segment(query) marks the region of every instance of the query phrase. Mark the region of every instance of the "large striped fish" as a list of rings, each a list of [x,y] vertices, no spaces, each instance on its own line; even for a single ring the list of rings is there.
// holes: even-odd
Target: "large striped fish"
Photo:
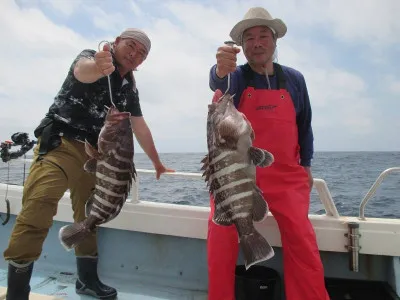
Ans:
[[[59,232],[59,237],[62,244],[69,251],[84,240],[96,227],[113,219],[119,214],[126,200],[132,184],[132,178],[136,179],[136,172],[133,160],[134,152],[134,145],[129,112],[120,112],[114,107],[110,107],[105,118],[105,123],[100,132],[98,139],[98,151],[94,148],[86,141],[85,145],[86,153],[91,157],[84,165],[85,171],[95,173],[96,177],[95,189],[89,198],[86,204],[86,219],[80,223],[76,223],[62,227]]]
[[[265,150],[251,146],[255,136],[250,123],[244,115],[235,108],[232,95],[226,94],[208,106],[207,129],[207,135],[208,153],[202,161],[205,180],[214,199],[214,211],[213,222],[219,225],[226,226],[235,225],[238,233],[241,248],[243,252],[246,269],[259,262],[269,259],[274,256],[274,252],[268,241],[255,229],[253,221],[261,221],[267,216],[268,206],[255,182],[256,166],[265,167],[271,165],[274,159],[272,154]]]

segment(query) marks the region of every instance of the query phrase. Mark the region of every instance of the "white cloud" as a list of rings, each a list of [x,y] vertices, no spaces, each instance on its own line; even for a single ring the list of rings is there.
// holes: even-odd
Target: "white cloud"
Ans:
[[[140,7],[136,2],[132,1],[130,3],[130,7],[136,16],[139,16],[143,14],[143,12]]]
[[[0,73],[0,88],[8,97],[2,98],[4,110],[7,116],[12,116],[21,123],[30,123],[33,128],[44,114],[65,77],[74,55],[78,54],[82,47],[89,47],[92,43],[66,27],[54,25],[41,11],[33,8],[21,9],[11,1],[4,1],[0,13],[0,33],[2,37],[0,44],[2,51],[0,61],[3,70],[8,70]]]
[[[56,1],[42,1],[45,3],[49,5],[55,10],[59,12],[68,17],[72,15],[82,4],[81,0],[60,0]]]
[[[390,91],[395,94],[400,95],[400,80],[396,81],[392,81],[389,86]]]
[[[374,132],[372,108],[372,100],[365,95],[365,83],[361,78],[344,70],[340,70],[333,68],[328,68],[325,70],[315,68],[310,70],[308,81],[308,89],[313,108],[314,118],[320,113],[322,114],[325,127],[340,130],[340,129],[347,130],[347,133],[363,134],[367,135]],[[314,128],[318,130],[318,123],[314,123]]]
[[[349,40],[362,40],[367,43],[378,47],[382,47],[381,43],[392,44],[400,42],[400,24],[398,20],[398,13],[400,10],[400,2],[396,0],[366,1],[358,0],[348,1],[344,0],[331,0],[327,12],[333,26],[332,28],[337,36]]]
[[[304,75],[306,82],[311,103],[313,110],[313,122],[314,132],[317,137],[323,132],[319,128],[334,130],[345,130],[350,134],[356,134],[367,135],[376,131],[372,121],[373,119],[372,98],[367,97],[367,85],[364,79],[358,74],[350,70],[335,65],[331,59],[332,54],[330,50],[327,46],[315,43],[310,40],[305,39],[288,37],[287,40],[278,41],[278,58],[280,63],[296,68]]]
[[[121,27],[122,24],[127,23],[127,19],[125,15],[119,12],[117,13],[112,13],[104,11],[102,8],[91,5],[87,5],[83,7],[92,18],[93,23],[97,28],[106,31],[104,32],[111,31],[109,32],[115,31],[117,32],[122,31]]]
[[[217,7],[209,6],[205,6],[199,3],[178,1],[172,1],[166,4],[167,9],[177,18],[191,36],[199,41],[205,41],[214,43],[223,43],[224,40],[229,38],[229,31],[236,20],[232,15],[226,14]],[[205,23],[204,20],[208,20]]]

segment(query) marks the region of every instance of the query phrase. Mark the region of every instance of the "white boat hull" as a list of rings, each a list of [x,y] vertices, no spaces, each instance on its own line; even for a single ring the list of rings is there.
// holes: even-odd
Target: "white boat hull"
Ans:
[[[206,299],[207,283],[206,242],[209,207],[202,207],[141,201],[137,199],[137,187],[134,187],[132,193],[134,199],[127,203],[118,217],[109,223],[102,225],[99,231],[99,252],[101,256],[100,270],[103,275],[117,282],[126,282],[129,291],[129,282],[138,282],[145,285],[152,285],[179,290],[190,298],[174,298],[178,299]],[[354,279],[387,282],[399,295],[400,287],[400,221],[393,219],[346,217],[339,215],[323,180],[317,179],[314,184],[327,211],[327,215],[309,215],[317,236],[317,240],[327,278]],[[54,218],[54,224],[45,243],[39,266],[43,269],[49,270],[61,269],[67,272],[75,272],[73,253],[65,251],[57,239],[60,226],[73,222],[71,204],[68,191],[60,201],[57,214]],[[265,221],[256,225],[259,230],[268,240],[276,252],[275,258],[261,264],[275,269],[281,274],[283,273],[280,234],[274,217],[270,215]],[[0,238],[7,242],[15,217],[21,209],[22,186],[0,184],[0,199],[5,199],[6,193],[10,204],[11,220],[1,231]],[[360,245],[358,267],[358,273],[349,269],[348,239],[346,235],[349,221],[358,223],[361,236],[359,240]],[[0,212],[4,214],[6,210],[4,204],[0,204]],[[238,265],[243,262],[240,254]],[[134,291],[126,292],[132,296]],[[171,299],[166,297],[160,299]]]

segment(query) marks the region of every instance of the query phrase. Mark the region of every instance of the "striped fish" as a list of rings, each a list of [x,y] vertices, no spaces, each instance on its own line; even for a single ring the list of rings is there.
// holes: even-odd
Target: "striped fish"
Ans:
[[[246,269],[259,262],[270,259],[274,256],[274,251],[265,238],[255,229],[253,221],[262,221],[268,215],[268,205],[264,199],[261,191],[257,186],[255,180],[256,166],[265,167],[271,165],[274,160],[273,155],[267,151],[259,148],[253,147],[254,133],[249,121],[234,107],[233,96],[226,94],[208,106],[207,129],[207,135],[208,153],[202,161],[205,180],[214,199],[214,211],[213,222],[219,225],[226,226],[235,225],[238,233],[241,248],[243,252]]]
[[[99,151],[94,148],[86,141],[85,145],[85,149],[90,158],[84,165],[85,171],[95,173],[96,179],[95,189],[89,198],[86,204],[86,219],[80,223],[76,223],[62,227],[59,232],[59,238],[63,246],[68,250],[73,249],[101,224],[108,222],[118,216],[126,200],[132,184],[132,179],[136,179],[136,172],[133,160],[134,152],[134,145],[129,112],[119,112],[117,108],[111,107],[108,111],[106,116],[105,123],[100,132],[98,140],[98,147]]]

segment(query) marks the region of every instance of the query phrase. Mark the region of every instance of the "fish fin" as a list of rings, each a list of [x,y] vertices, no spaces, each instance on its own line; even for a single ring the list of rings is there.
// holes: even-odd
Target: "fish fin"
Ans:
[[[202,164],[203,162],[202,168],[201,166],[201,170],[207,170],[209,166],[209,158],[207,154],[201,161]]]
[[[89,173],[96,173],[97,164],[97,160],[94,158],[92,158],[87,161],[86,162],[84,165],[84,170]]]
[[[269,166],[273,163],[274,159],[274,156],[269,152],[263,149],[258,148],[253,146],[249,148],[248,153],[250,158],[254,164],[255,165],[261,167],[265,167]]]
[[[253,265],[263,261],[268,260],[273,257],[275,253],[273,249],[266,239],[255,229],[251,234],[243,236],[240,240],[240,245],[243,252],[245,267],[247,271],[252,265]]]
[[[203,172],[202,177],[206,178],[204,180],[205,182],[209,182],[211,172],[209,168],[208,168]]]
[[[218,183],[217,179],[214,178],[211,182],[209,186],[210,193],[214,193],[213,192],[221,187],[219,181]]]
[[[269,210],[268,205],[264,198],[261,190],[256,186],[255,185],[256,190],[253,193],[253,221],[257,222],[261,222],[262,221],[267,217],[268,213]]]
[[[229,215],[221,210],[222,209],[215,209],[213,218],[212,219],[213,222],[218,225],[225,226],[231,226],[233,223]]]
[[[87,228],[86,227],[84,222],[79,222],[81,223],[76,223],[64,226],[59,230],[59,238],[61,243],[66,250],[69,251],[76,247],[79,244],[92,232]]]
[[[231,226],[233,224],[231,220],[225,216],[221,215],[219,216],[217,217],[219,218],[213,217],[212,221],[217,225],[224,226]]]
[[[204,164],[209,162],[209,154],[206,154],[202,160],[201,159],[201,163],[203,163]]]
[[[95,149],[86,139],[85,142],[85,151],[86,153],[90,158],[99,159],[101,156],[97,149]]]
[[[205,171],[207,170],[209,166],[208,162],[207,162],[205,163],[204,163],[200,170]]]
[[[94,194],[92,194],[87,201],[85,205],[85,216],[88,217],[90,213],[94,200]]]

